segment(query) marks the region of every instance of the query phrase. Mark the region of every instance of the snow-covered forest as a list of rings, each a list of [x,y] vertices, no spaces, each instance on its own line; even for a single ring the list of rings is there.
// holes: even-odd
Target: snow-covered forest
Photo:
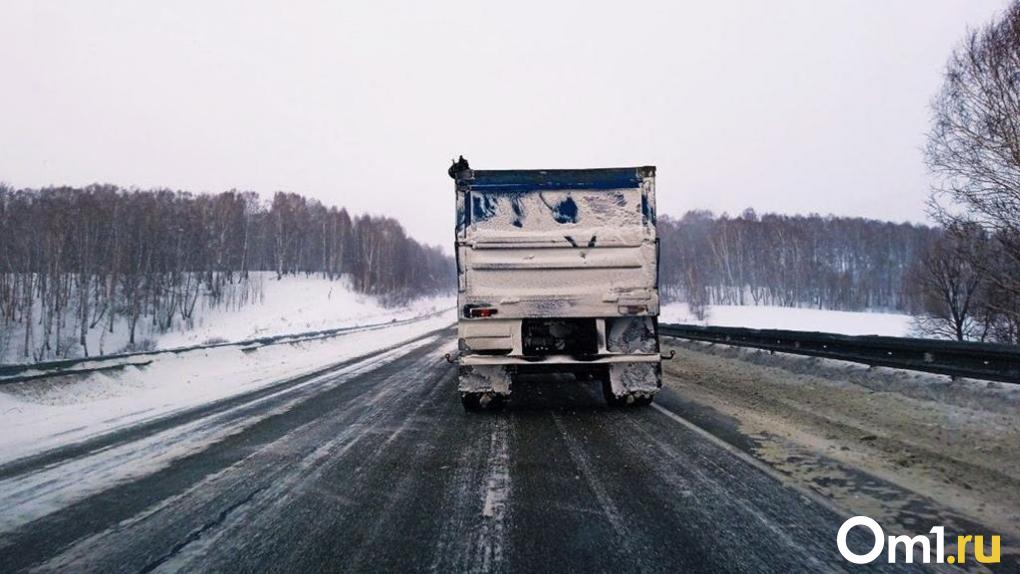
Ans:
[[[661,218],[659,224],[662,251],[661,290],[666,299],[687,301],[693,308],[706,305],[763,305],[793,307],[808,307],[849,311],[886,310],[913,312],[919,309],[919,297],[909,281],[909,272],[939,233],[926,226],[847,217],[793,216],[773,214],[758,215],[751,209],[736,217],[716,216],[704,211],[691,211],[679,218]]]
[[[971,222],[949,222],[943,227],[834,216],[757,214],[749,209],[738,217],[716,216],[704,211],[692,211],[677,219],[663,217],[659,223],[662,251],[660,287],[665,302],[683,301],[691,315],[701,321],[708,306],[768,306],[809,308],[842,311],[876,311],[915,315],[915,334],[928,337],[1013,343],[1020,341],[1020,268],[1016,254],[1017,232],[1004,229],[989,231]]]
[[[198,307],[241,306],[252,300],[259,283],[247,280],[251,271],[268,271],[280,277],[302,273],[344,280],[354,291],[377,296],[383,301],[394,304],[452,289],[453,263],[439,248],[423,245],[408,237],[399,223],[391,218],[366,215],[351,217],[348,212],[293,193],[276,193],[270,201],[248,192],[194,194],[165,190],[127,190],[108,185],[95,185],[84,188],[11,189],[0,185],[0,351],[14,348],[20,361],[98,353],[89,346],[90,332],[126,328],[128,347],[103,351],[131,350],[144,344],[135,336],[141,323],[151,332],[163,332],[191,322]]]

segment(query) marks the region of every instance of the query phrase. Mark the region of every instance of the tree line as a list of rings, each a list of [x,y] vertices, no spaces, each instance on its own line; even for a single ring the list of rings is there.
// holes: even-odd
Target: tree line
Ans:
[[[1020,1],[1013,1],[998,19],[980,29],[972,30],[952,54],[947,65],[942,86],[932,101],[932,127],[925,152],[927,163],[936,180],[929,204],[929,213],[945,230],[922,256],[913,276],[923,297],[922,331],[929,335],[1014,343],[1020,342]]]
[[[914,315],[916,336],[1020,344],[1020,234],[985,227],[959,214],[945,220],[946,226],[931,226],[835,216],[758,214],[749,209],[737,217],[716,216],[706,211],[691,211],[679,218],[664,217],[658,222],[661,246],[660,291],[666,301],[685,301],[696,318],[706,318],[708,305],[764,305],[857,311],[894,311]]]
[[[299,273],[320,274],[331,279],[345,278],[357,292],[380,296],[385,302],[396,303],[450,289],[454,282],[453,262],[439,248],[423,245],[408,237],[399,223],[392,218],[367,215],[352,217],[348,212],[296,194],[279,192],[266,202],[252,192],[231,191],[217,194],[196,194],[167,190],[128,190],[109,185],[16,190],[0,185],[0,328],[7,338],[0,337],[0,345],[18,345],[23,360],[95,353],[88,346],[88,333],[95,329],[113,330],[119,321],[129,330],[129,348],[135,346],[137,326],[142,322],[158,333],[191,321],[199,302],[210,305],[245,303],[249,271],[270,271],[278,277]],[[9,340],[16,331],[20,341]]]
[[[677,219],[665,217],[658,221],[662,255],[660,290],[666,299],[679,299],[687,302],[695,314],[702,314],[706,305],[769,305],[857,311],[865,310],[916,311],[920,300],[911,284],[909,271],[939,232],[929,227],[905,223],[893,223],[860,218],[808,215],[759,214],[749,209],[737,217],[717,216],[705,211],[691,211]]]

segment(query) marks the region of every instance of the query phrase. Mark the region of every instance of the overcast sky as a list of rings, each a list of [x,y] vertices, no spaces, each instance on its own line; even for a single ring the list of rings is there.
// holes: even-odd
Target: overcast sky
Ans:
[[[928,127],[928,102],[938,87],[945,59],[970,26],[982,25],[1004,8],[1007,0],[823,1],[500,2],[45,2],[0,0],[0,180],[17,187],[100,182],[212,192],[233,188],[258,191],[266,197],[277,189],[299,192],[354,211],[396,216],[419,240],[444,245],[452,241],[453,187],[445,172],[451,158],[462,153],[478,169],[658,165],[659,211],[678,215],[687,210],[815,212],[921,222],[928,181],[920,150]]]

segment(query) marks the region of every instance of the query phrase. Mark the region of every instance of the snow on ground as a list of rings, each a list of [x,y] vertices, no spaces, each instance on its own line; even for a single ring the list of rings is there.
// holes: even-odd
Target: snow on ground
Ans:
[[[379,323],[408,318],[456,306],[455,297],[423,298],[402,307],[385,307],[375,297],[355,292],[345,277],[333,280],[318,275],[308,276],[300,275],[277,278],[273,272],[252,272],[247,282],[227,285],[224,302],[217,306],[211,306],[206,298],[200,299],[190,320],[185,321],[178,314],[171,329],[161,333],[150,317],[143,317],[136,327],[136,342],[144,349],[165,349],[214,342],[247,340],[252,338]],[[117,316],[112,331],[102,327],[108,323],[104,320],[86,336],[90,356],[107,355],[128,351],[129,327],[126,317]],[[0,330],[0,363],[32,363],[32,353],[41,348],[40,329],[35,328],[29,356],[24,355],[24,328]],[[71,349],[66,357],[46,356],[45,360],[82,357],[81,349],[78,345],[74,318],[68,316],[62,337],[62,347]],[[34,316],[41,316],[42,309],[37,307]]]
[[[236,309],[217,308],[205,309],[190,329],[167,333],[157,337],[157,348],[171,348],[222,340],[230,341],[245,340],[253,338],[384,322],[418,316],[431,312],[455,307],[455,297],[446,297],[419,299],[404,307],[388,308],[381,305],[376,298],[352,291],[345,280],[332,281],[320,276],[288,276],[279,280],[272,274],[263,274],[261,281],[261,299]]]
[[[0,464],[52,448],[265,386],[281,380],[316,371],[326,366],[412,340],[428,332],[451,325],[457,320],[455,310],[450,310],[411,322],[294,344],[271,345],[246,352],[239,347],[224,347],[173,354],[154,355],[150,366],[130,367],[109,373],[96,373],[67,381],[49,380],[6,385],[0,388]],[[310,319],[304,323],[266,321],[263,325],[291,325],[294,330],[335,324],[318,324]],[[363,320],[368,323],[370,308],[364,307]],[[243,337],[245,331],[238,327],[232,334]],[[308,305],[296,301],[295,306]]]
[[[708,315],[704,321],[700,321],[690,313],[685,303],[673,303],[662,307],[659,322],[765,329],[775,329],[824,332],[854,335],[910,336],[913,318],[909,315],[875,312],[853,312],[800,308],[765,306],[742,306],[720,305],[710,306]]]

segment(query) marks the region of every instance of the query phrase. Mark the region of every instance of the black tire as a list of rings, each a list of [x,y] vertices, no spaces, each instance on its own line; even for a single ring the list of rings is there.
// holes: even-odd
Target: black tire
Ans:
[[[465,410],[470,412],[491,411],[496,411],[502,409],[504,402],[504,396],[490,393],[473,393],[469,392],[461,394],[462,404]]]
[[[612,391],[612,386],[608,376],[607,376],[602,379],[602,390],[604,399],[609,406],[614,407],[619,407],[625,405],[625,400],[620,397],[616,397]]]
[[[654,395],[643,395],[645,396],[635,397],[634,400],[630,404],[635,407],[645,407],[651,405],[654,399]]]
[[[473,412],[481,410],[480,400],[481,394],[479,393],[462,393],[461,398],[463,407],[466,411]]]

